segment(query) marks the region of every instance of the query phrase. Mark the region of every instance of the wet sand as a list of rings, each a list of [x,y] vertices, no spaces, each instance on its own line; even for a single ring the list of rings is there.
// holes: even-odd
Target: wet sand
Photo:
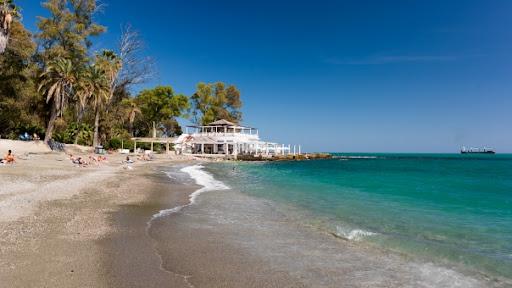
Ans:
[[[188,225],[192,224],[179,216],[171,217],[153,224],[150,235],[157,241],[156,249],[162,258],[164,269],[173,273],[186,276],[188,281],[192,287],[311,287],[304,284],[298,278],[292,277],[287,270],[276,270],[263,258],[256,257],[247,250],[236,246],[223,234],[223,230],[216,232],[209,229],[205,230]]]
[[[360,242],[341,239],[315,227],[305,224],[297,213],[270,201],[248,196],[237,191],[228,189],[201,194],[194,205],[186,207],[176,213],[159,218],[152,222],[149,234],[155,241],[158,254],[162,257],[163,268],[174,273],[188,276],[188,282],[195,287],[411,287],[509,287],[510,283],[496,279],[490,279],[471,271],[460,271],[454,267],[422,262]]]
[[[134,164],[131,170],[120,164],[123,155],[111,156],[109,163],[97,167],[79,168],[69,163],[63,153],[29,155],[20,159],[16,165],[0,167],[0,180],[8,185],[0,186],[0,287],[189,287],[184,278],[167,272],[160,268],[161,260],[154,251],[152,241],[146,234],[146,223],[152,215],[168,205],[182,205],[188,201],[188,196],[195,188],[191,186],[172,186],[159,180],[160,167],[173,165],[181,161],[160,160]]]
[[[286,272],[272,270],[264,261],[231,244],[216,233],[201,233],[186,226],[165,232],[173,235],[168,239],[161,240],[158,228],[161,223],[181,221],[179,215],[171,215],[148,222],[161,210],[188,204],[190,194],[201,187],[188,178],[174,179],[167,176],[164,172],[172,167],[176,170],[191,163],[180,161],[159,161],[135,165],[133,170],[123,169],[118,163],[98,168],[79,168],[68,165],[63,154],[33,155],[30,163],[22,161],[0,175],[1,180],[10,183],[9,189],[0,189],[0,195],[4,196],[0,201],[0,287],[305,287]],[[169,253],[161,253],[162,242]]]
[[[0,174],[0,180],[11,184],[0,188],[0,287],[485,287],[486,283],[451,270],[432,265],[411,262],[401,256],[369,248],[357,243],[341,240],[298,223],[270,203],[249,197],[233,190],[213,191],[200,195],[194,205],[185,207],[176,213],[153,218],[159,211],[188,204],[191,193],[200,188],[181,168],[198,162],[170,160],[139,163],[128,169],[116,163],[118,159],[103,167],[85,169],[73,167],[61,159],[63,155],[33,155],[31,162],[21,162],[18,167],[9,167]],[[507,287],[498,283],[497,287]]]
[[[102,258],[102,269],[105,274],[105,287],[189,287],[186,276],[167,271],[161,267],[161,260],[154,248],[154,240],[149,237],[147,233],[148,223],[153,215],[166,208],[188,204],[188,196],[197,188],[192,185],[185,185],[177,183],[170,183],[170,179],[160,170],[168,168],[157,166],[140,173],[132,185],[143,189],[134,189],[134,193],[145,193],[146,197],[142,200],[135,203],[130,203],[120,206],[120,209],[110,214],[110,223],[114,229],[98,242]]]

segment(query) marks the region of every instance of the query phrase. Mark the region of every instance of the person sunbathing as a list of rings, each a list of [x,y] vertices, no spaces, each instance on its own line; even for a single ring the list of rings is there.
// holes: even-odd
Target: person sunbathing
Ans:
[[[77,159],[80,166],[83,167],[87,167],[85,166],[89,165],[89,161],[88,163],[84,158],[80,157],[77,158],[79,159]]]
[[[69,154],[70,159],[72,163],[81,166],[79,167],[84,167],[88,165],[88,162],[84,159],[81,157],[75,157],[71,154]]]
[[[143,154],[138,156],[138,160],[147,161],[151,161],[152,159],[151,155],[149,154]]]
[[[11,150],[8,150],[8,152],[5,156],[4,158],[4,162],[8,164],[14,164],[16,161],[14,155]]]
[[[99,163],[99,162],[98,158],[94,157],[96,156],[90,155],[89,158],[89,162],[91,163],[95,163],[97,166]]]
[[[127,156],[125,161],[123,162],[129,164],[134,163],[133,159],[132,161],[129,156]]]
[[[69,154],[69,158],[73,164],[80,164],[78,159],[71,154]]]

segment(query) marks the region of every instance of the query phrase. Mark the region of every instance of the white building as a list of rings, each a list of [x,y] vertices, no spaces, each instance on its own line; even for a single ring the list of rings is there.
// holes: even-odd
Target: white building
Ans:
[[[204,126],[187,126],[185,135],[183,134],[174,141],[176,151],[181,154],[196,154],[208,156],[219,156],[234,155],[232,156],[245,155],[263,156],[270,157],[276,155],[300,154],[300,146],[294,146],[292,151],[291,145],[287,145],[270,142],[265,142],[260,140],[258,129],[244,126],[240,126],[226,120],[219,120]]]

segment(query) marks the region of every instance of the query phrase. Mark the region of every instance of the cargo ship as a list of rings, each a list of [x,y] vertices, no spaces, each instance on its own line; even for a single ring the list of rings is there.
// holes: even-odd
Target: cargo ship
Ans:
[[[464,146],[461,149],[460,153],[463,154],[495,154],[495,153],[494,149],[485,147],[481,148],[474,148],[472,147],[468,149]]]

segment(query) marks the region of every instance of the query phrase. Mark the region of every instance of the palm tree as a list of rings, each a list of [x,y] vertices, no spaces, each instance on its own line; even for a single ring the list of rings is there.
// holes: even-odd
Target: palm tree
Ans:
[[[89,67],[88,71],[84,75],[83,83],[81,84],[83,96],[82,97],[89,100],[95,112],[94,131],[93,142],[93,146],[96,147],[99,143],[99,123],[101,111],[104,105],[108,102],[109,98],[109,91],[108,78],[104,70],[97,66],[98,65],[94,65]]]
[[[77,84],[75,88],[75,100],[77,104],[76,106],[77,112],[77,126],[76,124],[77,129],[81,129],[82,125],[82,121],[86,107],[88,101],[91,96],[90,87],[88,79],[88,72],[87,68],[82,68],[77,74]],[[78,130],[75,136],[74,144],[77,144],[80,134]]]
[[[117,82],[118,75],[122,67],[122,63],[120,58],[111,50],[103,50],[101,54],[97,56],[96,65],[102,68],[107,76],[109,89],[109,99],[112,99],[115,89]]]
[[[55,121],[62,113],[67,103],[67,99],[71,97],[76,78],[72,63],[69,59],[62,58],[58,58],[49,63],[44,72],[40,76],[40,84],[38,90],[42,92],[46,97],[46,103],[51,103],[51,110],[50,119],[47,126],[44,142],[47,143],[52,138],[52,134],[54,129]]]
[[[13,17],[20,17],[20,15],[15,4],[13,0],[0,0],[0,29],[1,27],[0,34],[0,53],[4,52],[8,42],[11,26],[12,20],[13,22]]]
[[[83,66],[77,73],[77,84],[75,87],[75,100],[78,105],[77,117],[80,123],[81,118],[83,117],[83,113],[86,107],[88,101],[90,97],[89,74],[89,67]]]
[[[128,108],[125,109],[126,113],[127,114],[125,114],[128,120],[128,126],[129,132],[131,136],[134,136],[133,125],[137,114],[141,114],[142,113],[136,102],[134,98],[128,98],[130,99],[125,99],[121,102]]]
[[[100,109],[104,109],[107,114],[109,111],[109,107],[115,91],[117,83],[118,75],[122,65],[121,60],[113,51],[109,50],[103,50],[102,53],[96,56],[96,61],[95,65],[99,70],[103,71],[105,77],[106,85],[106,97],[101,97],[100,106],[95,105],[96,109],[95,130],[94,145],[99,144],[99,136],[98,132],[99,122],[99,115]]]

